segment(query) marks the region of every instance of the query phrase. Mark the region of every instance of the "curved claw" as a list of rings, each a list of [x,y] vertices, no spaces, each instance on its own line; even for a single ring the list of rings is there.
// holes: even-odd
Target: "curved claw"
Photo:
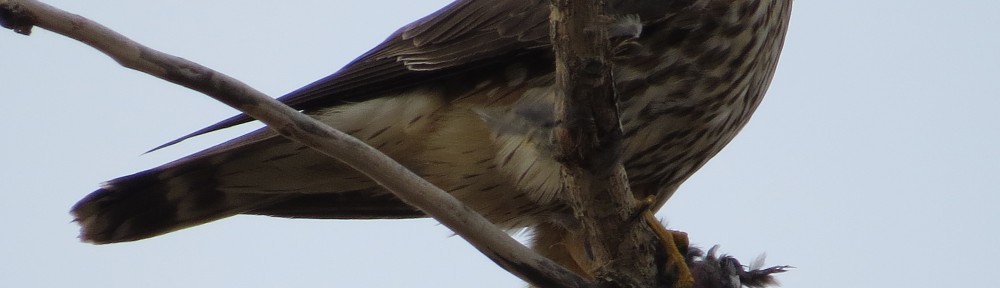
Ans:
[[[687,247],[688,242],[686,233],[667,230],[655,217],[653,213],[650,209],[644,209],[643,216],[646,222],[657,235],[667,254],[667,266],[674,276],[676,280],[671,287],[680,288],[690,288],[694,286],[694,278],[687,264],[684,256],[680,251],[680,247]],[[685,246],[678,246],[679,242],[683,243]]]

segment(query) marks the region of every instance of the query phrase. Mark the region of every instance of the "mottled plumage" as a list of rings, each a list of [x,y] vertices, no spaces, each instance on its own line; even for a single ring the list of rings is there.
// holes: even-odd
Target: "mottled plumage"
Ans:
[[[549,0],[461,0],[396,32],[383,43],[334,74],[280,98],[285,103],[373,145],[505,228],[556,227],[567,215],[556,199],[561,187],[557,165],[552,159],[548,129],[552,127],[553,61],[549,43]],[[625,136],[624,163],[634,191],[640,196],[657,195],[660,206],[685,180],[725,146],[747,122],[767,89],[780,53],[792,0],[609,0],[615,18],[638,17],[643,29],[615,59],[615,75],[621,100],[621,115]],[[425,216],[363,176],[330,158],[263,129],[168,164],[111,181],[73,206],[72,213],[82,226],[82,240],[103,243],[137,240],[239,214],[252,214],[307,218],[404,218]],[[176,141],[252,120],[241,114],[184,137]],[[549,249],[542,240],[538,249]]]
[[[772,274],[787,272],[792,266],[775,266],[764,268],[764,255],[759,256],[749,267],[745,267],[734,257],[727,255],[717,255],[719,246],[715,245],[706,253],[695,247],[687,247],[686,261],[695,279],[695,288],[740,288],[744,287],[759,288],[777,285],[777,281]]]

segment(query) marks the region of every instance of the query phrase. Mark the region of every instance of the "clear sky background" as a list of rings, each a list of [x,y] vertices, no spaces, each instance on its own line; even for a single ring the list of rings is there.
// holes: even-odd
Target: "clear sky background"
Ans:
[[[717,244],[746,263],[766,251],[769,264],[789,264],[798,268],[779,276],[785,287],[995,287],[1000,244],[1000,112],[1000,1],[976,0],[938,1],[919,0],[841,1],[797,1],[784,53],[769,94],[748,127],[725,150],[686,183],[658,215],[669,220],[671,227],[689,232],[693,243],[706,247]],[[124,68],[89,47],[38,28],[30,38],[0,30],[0,101],[4,102],[0,120],[0,184],[0,287],[521,287],[523,283],[498,267],[433,220],[379,221],[320,221],[241,216],[134,243],[97,246],[80,243],[68,212],[70,206],[105,180],[146,169],[238,135],[252,126],[209,135],[149,155],[140,155],[152,147],[236,113],[206,96]],[[46,1],[56,6],[87,16],[147,45],[213,67],[276,97],[331,73],[403,25],[445,5],[449,0],[372,1]]]

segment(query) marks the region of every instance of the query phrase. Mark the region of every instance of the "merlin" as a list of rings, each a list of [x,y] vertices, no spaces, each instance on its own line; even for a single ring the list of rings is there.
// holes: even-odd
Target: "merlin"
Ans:
[[[558,197],[562,189],[559,165],[553,158],[554,58],[550,43],[549,0],[459,0],[395,32],[387,40],[333,74],[279,98],[283,103],[368,143],[467,204],[503,229],[534,229],[534,249],[562,263],[571,262],[560,243],[569,213]],[[779,58],[790,14],[792,0],[608,0],[609,15],[617,22],[630,23],[629,37],[618,37],[612,62],[623,133],[622,161],[633,192],[640,198],[654,196],[657,209],[694,173],[722,149],[748,121],[767,90]],[[426,215],[346,165],[264,128],[164,165],[110,181],[77,203],[71,211],[82,228],[81,240],[94,243],[134,241],[240,214],[296,218],[354,219],[422,218]],[[237,115],[166,144],[251,121],[247,115]]]

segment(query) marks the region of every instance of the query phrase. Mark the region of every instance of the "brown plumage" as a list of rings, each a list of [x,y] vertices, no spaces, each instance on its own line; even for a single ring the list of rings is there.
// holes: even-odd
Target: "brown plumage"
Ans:
[[[567,214],[555,199],[561,188],[548,134],[551,125],[553,69],[548,32],[549,0],[460,0],[396,32],[383,43],[334,74],[280,98],[283,102],[373,145],[505,228],[558,227]],[[612,13],[617,19],[638,18],[643,30],[615,59],[615,75],[620,98],[625,141],[623,160],[634,191],[640,196],[656,195],[660,206],[683,182],[725,146],[747,122],[767,89],[778,60],[790,12],[791,0],[611,0]],[[307,218],[404,218],[425,216],[361,175],[330,158],[263,129],[168,164],[111,181],[76,204],[71,211],[82,226],[81,238],[87,242],[106,243],[137,240],[239,214],[251,214]],[[167,144],[252,120],[241,114]],[[553,249],[553,245],[538,245],[540,250]],[[542,239],[547,229],[536,229]]]

